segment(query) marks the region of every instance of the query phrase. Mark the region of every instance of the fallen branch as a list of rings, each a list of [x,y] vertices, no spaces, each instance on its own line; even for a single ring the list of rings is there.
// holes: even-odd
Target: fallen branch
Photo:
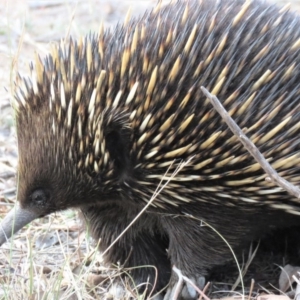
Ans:
[[[181,271],[175,266],[173,266],[172,270],[177,274],[178,278],[179,278],[175,288],[175,292],[174,292],[172,300],[179,299],[179,295],[181,290],[182,290],[184,280],[187,284],[189,284],[197,291],[200,296],[199,300],[200,299],[203,298],[206,300],[210,300],[210,298],[206,296],[202,290],[200,290],[194,282],[187,277],[183,275]]]
[[[271,166],[258,149],[255,145],[243,132],[240,128],[230,116],[220,102],[216,96],[211,94],[205,87],[201,87],[201,89],[207,98],[208,98],[215,109],[220,115],[234,134],[240,141],[253,157],[257,161],[267,174],[272,182],[285,190],[292,195],[299,199],[300,199],[300,189],[283,178],[277,173],[275,169]]]

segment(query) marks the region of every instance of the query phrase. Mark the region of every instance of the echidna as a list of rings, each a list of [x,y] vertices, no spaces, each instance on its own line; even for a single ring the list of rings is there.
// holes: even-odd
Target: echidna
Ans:
[[[204,1],[193,0],[173,2],[155,9],[112,30],[89,35],[78,41],[71,40],[58,46],[43,60],[37,58],[30,78],[18,78],[14,102],[19,150],[18,191],[19,207],[2,221],[1,245],[12,235],[12,220],[15,214],[14,232],[34,219],[56,211],[72,207],[79,209],[90,226],[94,239],[101,239],[100,250],[106,250],[145,206],[151,202],[146,210],[106,254],[107,261],[124,263],[128,266],[155,266],[158,271],[157,290],[169,282],[172,264],[191,277],[205,276],[211,268],[231,258],[231,252],[216,232],[207,226],[201,226],[201,220],[213,227],[236,250],[250,240],[260,237],[274,228],[299,224],[300,201],[266,180],[266,174],[228,128],[203,94],[200,87],[204,86],[218,97],[230,114],[281,176],[295,184],[300,181],[300,74],[300,19],[298,15],[264,2],[238,0]],[[140,267],[132,274],[137,282],[155,282],[155,268]],[[184,167],[174,176],[174,172],[185,161]],[[158,188],[165,185],[158,194]]]

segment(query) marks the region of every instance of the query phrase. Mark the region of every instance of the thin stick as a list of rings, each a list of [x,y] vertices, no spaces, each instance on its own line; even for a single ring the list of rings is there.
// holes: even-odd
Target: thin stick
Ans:
[[[249,292],[249,295],[247,300],[251,300],[251,296],[254,288],[254,283],[255,283],[254,279],[251,279],[251,284]]]
[[[210,285],[210,282],[206,282],[208,283],[204,286],[203,291],[204,295],[205,294]],[[202,300],[203,296],[201,295],[200,295],[198,300]]]
[[[258,149],[254,144],[243,132],[240,128],[230,116],[220,102],[217,97],[213,95],[205,88],[201,86],[201,89],[205,95],[210,101],[216,110],[227,124],[231,130],[237,137],[253,157],[260,165],[268,175],[271,181],[285,190],[292,195],[299,199],[300,199],[300,189],[283,178],[279,176],[275,169],[270,165]]]
[[[177,299],[178,294],[177,290],[178,291],[180,291],[182,289],[182,285],[183,281],[184,281],[192,286],[199,294],[200,295],[206,300],[210,300],[210,298],[205,295],[203,291],[200,290],[194,282],[187,277],[183,275],[181,271],[174,265],[172,269],[177,275],[179,279],[177,285],[176,291],[177,293],[174,294],[174,298],[171,300],[175,299]],[[176,295],[176,298],[175,297]]]

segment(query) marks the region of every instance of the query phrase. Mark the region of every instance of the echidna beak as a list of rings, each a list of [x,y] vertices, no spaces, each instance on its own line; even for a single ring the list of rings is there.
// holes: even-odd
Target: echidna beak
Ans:
[[[16,205],[5,217],[0,224],[0,246],[4,243],[15,233],[23,227],[28,224],[35,219],[38,218],[37,214],[31,211],[24,209],[19,206],[19,204],[16,204]]]

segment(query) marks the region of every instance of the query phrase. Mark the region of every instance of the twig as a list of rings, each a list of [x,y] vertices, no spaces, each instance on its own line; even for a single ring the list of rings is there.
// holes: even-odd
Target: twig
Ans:
[[[173,290],[172,295],[172,299],[170,300],[174,300],[178,299],[181,289],[182,291],[183,285],[183,277],[181,271],[179,270],[174,266],[173,265],[173,270],[177,273],[178,277],[178,280],[176,285]]]
[[[240,128],[230,116],[220,102],[217,97],[213,95],[205,88],[201,86],[201,89],[205,95],[210,101],[216,110],[227,124],[231,130],[237,137],[244,146],[265,171],[268,175],[271,181],[299,199],[300,197],[300,189],[283,178],[279,175],[276,171],[267,161],[258,149],[254,144],[243,132]]]
[[[210,285],[210,282],[207,282],[203,289],[203,294],[205,294]],[[202,294],[200,295],[198,300],[202,300],[203,297]]]
[[[251,296],[253,291],[255,281],[253,280],[255,279],[251,279],[251,284],[249,292],[249,295],[247,300],[251,300]]]
[[[184,281],[192,286],[205,300],[210,300],[210,298],[205,295],[197,286],[194,282],[187,277],[183,275],[181,271],[174,265],[172,269],[177,275],[179,279],[178,280],[175,291],[176,291],[173,296],[173,299],[178,299],[175,297],[179,296],[179,292],[180,292],[182,288],[183,282]]]

